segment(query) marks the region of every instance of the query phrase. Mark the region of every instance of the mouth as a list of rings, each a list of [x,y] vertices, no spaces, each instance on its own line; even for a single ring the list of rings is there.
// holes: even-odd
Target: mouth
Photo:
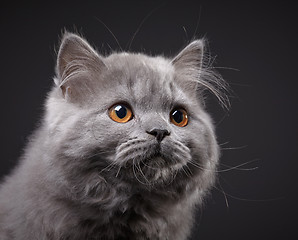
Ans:
[[[169,168],[176,163],[173,160],[173,159],[174,158],[163,152],[160,145],[157,145],[157,146],[150,150],[145,153],[144,153],[143,157],[139,163],[140,165],[144,165],[148,167],[150,167],[154,169],[165,169]]]
[[[121,176],[134,183],[138,182],[147,185],[163,185],[171,183],[179,172],[184,168],[191,159],[190,149],[180,143],[175,142],[159,144],[154,144],[146,142],[139,142],[134,144],[125,144],[117,149],[115,161],[119,167]]]
[[[173,182],[177,175],[184,166],[185,164],[181,161],[177,159],[174,159],[167,155],[162,152],[160,148],[152,154],[145,157],[140,161],[133,164],[130,168],[132,172],[131,176],[135,182],[136,181],[143,185],[156,186],[160,185],[163,186],[168,185]]]

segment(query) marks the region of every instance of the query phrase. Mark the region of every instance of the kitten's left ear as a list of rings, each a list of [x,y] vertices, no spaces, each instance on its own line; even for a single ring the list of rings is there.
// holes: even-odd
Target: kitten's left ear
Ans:
[[[194,41],[193,41],[189,44],[172,60],[172,64],[177,68],[183,68],[187,67],[196,68],[201,68],[203,59],[204,44],[203,40],[196,40]]]
[[[230,104],[228,96],[229,90],[229,86],[216,71],[210,70],[210,66],[207,68],[203,66],[204,40],[195,40],[183,49],[172,61],[172,63],[175,69],[175,80],[179,85],[183,89],[191,95],[203,100],[202,97],[203,96],[202,91],[208,90],[217,98],[219,102],[224,108],[229,109]]]
[[[203,62],[204,43],[203,40],[195,40],[185,47],[177,56],[173,58],[172,63],[176,70],[177,78],[180,83],[181,87],[185,88],[189,91],[195,93],[201,73]]]

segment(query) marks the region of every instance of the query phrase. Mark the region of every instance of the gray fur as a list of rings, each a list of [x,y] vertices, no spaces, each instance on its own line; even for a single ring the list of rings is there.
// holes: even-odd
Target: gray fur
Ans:
[[[49,94],[45,105],[46,109],[42,124],[32,137],[19,164],[10,175],[6,177],[0,188],[0,240],[43,240],[58,239],[62,240],[103,239],[147,239],[178,240],[186,239],[190,235],[195,207],[202,204],[202,200],[214,182],[219,153],[212,121],[203,106],[200,89],[207,88],[216,94],[220,100],[225,99],[220,95],[218,79],[211,78],[210,69],[203,67],[203,41],[199,40],[192,42],[174,58],[152,57],[143,54],[115,53],[105,57],[99,55],[83,38],[67,32],[63,38],[58,55],[55,84]],[[126,102],[133,110],[134,118],[126,123],[117,123],[109,118],[108,110],[114,103]],[[169,121],[169,115],[175,106],[181,106],[187,110],[190,122],[184,127],[177,127]],[[167,130],[170,134],[159,143],[154,136],[146,133],[155,128]],[[158,148],[160,155],[156,155]]]

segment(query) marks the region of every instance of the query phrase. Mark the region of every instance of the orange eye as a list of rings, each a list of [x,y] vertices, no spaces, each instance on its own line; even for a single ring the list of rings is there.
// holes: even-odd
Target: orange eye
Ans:
[[[132,119],[132,112],[129,108],[122,104],[117,104],[113,106],[109,109],[109,117],[116,122],[121,123],[125,123]]]
[[[187,112],[183,109],[175,109],[171,112],[170,117],[171,122],[177,126],[182,127],[186,126],[188,123],[188,117]]]

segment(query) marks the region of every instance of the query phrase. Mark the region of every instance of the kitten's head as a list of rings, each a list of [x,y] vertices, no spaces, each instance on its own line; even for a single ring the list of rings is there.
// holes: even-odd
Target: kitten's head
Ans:
[[[124,53],[114,53],[106,57],[100,55],[82,38],[74,34],[66,33],[63,38],[58,55],[55,84],[47,103],[46,125],[49,131],[50,145],[58,160],[63,173],[67,181],[90,189],[103,179],[108,183],[122,182],[139,189],[187,189],[196,188],[198,192],[204,193],[213,182],[219,155],[218,148],[212,122],[204,108],[202,90],[207,88],[216,94],[222,101],[216,85],[211,85],[214,79],[210,78],[210,73],[203,65],[203,40],[197,40],[192,42],[173,58],[153,57],[142,54]]]

